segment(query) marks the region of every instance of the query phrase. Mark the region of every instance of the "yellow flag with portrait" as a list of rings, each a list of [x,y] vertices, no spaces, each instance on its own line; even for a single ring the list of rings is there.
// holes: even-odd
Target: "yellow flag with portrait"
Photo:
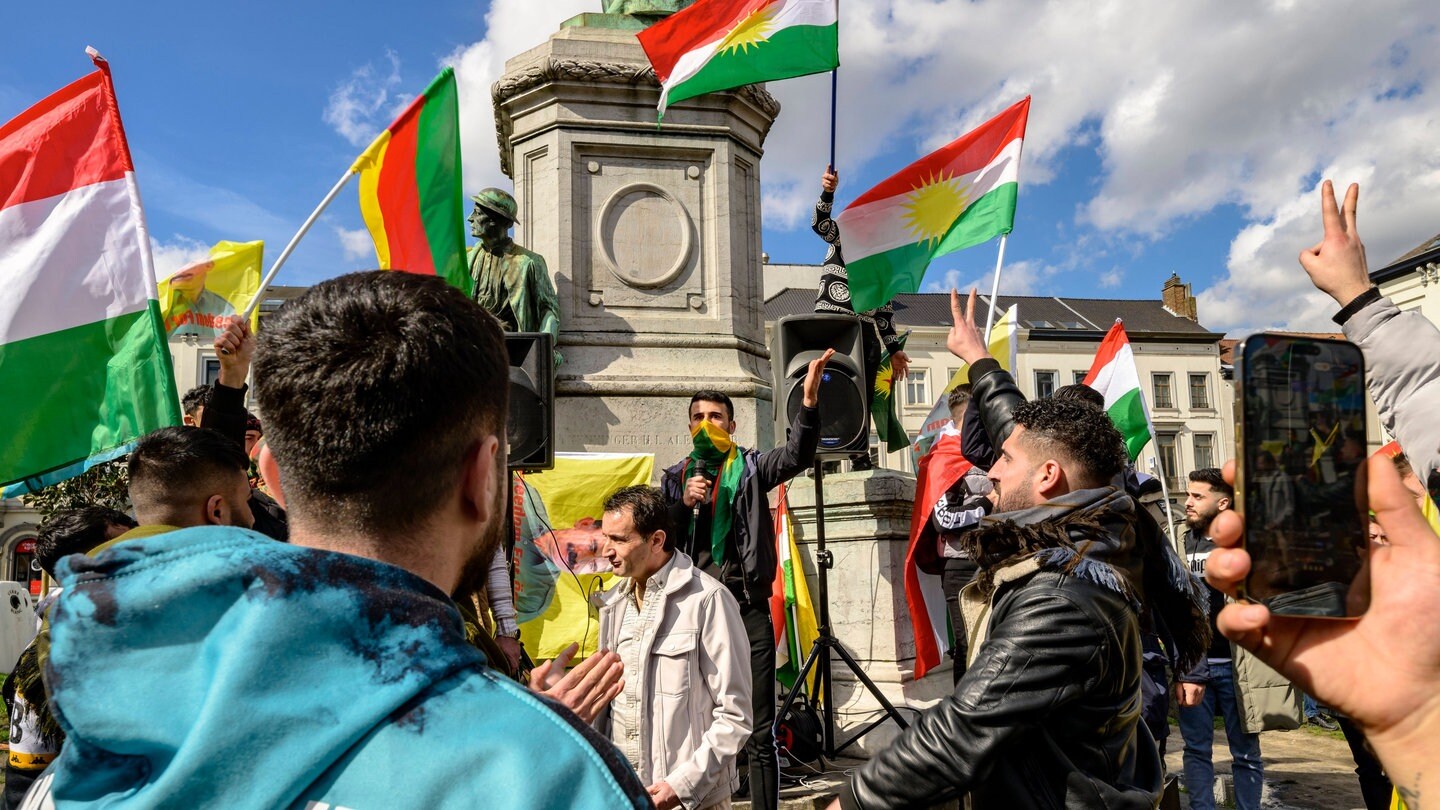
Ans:
[[[260,291],[264,242],[260,241],[241,243],[222,240],[212,247],[207,258],[187,265],[160,282],[158,299],[167,336],[212,339],[223,330],[227,319],[244,311]],[[252,332],[258,325],[258,311],[250,316]]]

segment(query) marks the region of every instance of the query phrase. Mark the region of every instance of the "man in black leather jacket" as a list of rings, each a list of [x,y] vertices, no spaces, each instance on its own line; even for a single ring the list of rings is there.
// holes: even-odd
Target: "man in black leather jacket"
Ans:
[[[1162,768],[1153,740],[1139,721],[1141,664],[1140,615],[1142,604],[1165,616],[1183,660],[1203,654],[1207,633],[1201,588],[1123,488],[1111,485],[1127,461],[1121,438],[1104,413],[1079,402],[1054,399],[1032,403],[1001,397],[1004,412],[980,410],[1002,449],[990,476],[1000,496],[996,511],[971,536],[981,575],[960,597],[972,650],[970,665],[955,691],[858,771],[836,801],[843,808],[923,807],[969,793],[974,807],[1151,808],[1158,799]],[[985,365],[983,344],[956,300],[950,348],[971,364],[976,396],[984,398],[985,385],[1009,378],[996,364]],[[980,353],[961,353],[977,343]]]

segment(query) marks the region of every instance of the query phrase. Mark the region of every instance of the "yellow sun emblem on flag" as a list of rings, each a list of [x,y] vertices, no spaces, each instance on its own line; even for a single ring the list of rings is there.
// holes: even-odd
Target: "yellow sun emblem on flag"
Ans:
[[[956,177],[944,175],[943,171],[933,174],[911,192],[909,198],[904,204],[906,211],[904,217],[907,228],[921,241],[933,247],[946,235],[968,205],[967,190]]]
[[[771,3],[749,15],[727,34],[717,51],[723,53],[745,52],[754,47],[758,47],[767,40],[774,31],[773,19],[775,11],[780,4]]]
[[[893,370],[888,357],[878,369],[875,381],[875,394],[884,397],[889,397],[893,388]]]

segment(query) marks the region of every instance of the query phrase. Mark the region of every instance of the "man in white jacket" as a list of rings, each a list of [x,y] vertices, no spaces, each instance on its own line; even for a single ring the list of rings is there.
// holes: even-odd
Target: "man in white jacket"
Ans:
[[[659,809],[730,808],[730,796],[738,785],[736,756],[752,732],[749,644],[736,599],[719,581],[695,568],[688,556],[674,549],[666,501],[660,489],[637,485],[617,491],[605,501],[602,528],[605,538],[603,553],[622,582],[600,596],[600,649],[615,651],[625,665],[625,687],[595,723],[631,762]]]

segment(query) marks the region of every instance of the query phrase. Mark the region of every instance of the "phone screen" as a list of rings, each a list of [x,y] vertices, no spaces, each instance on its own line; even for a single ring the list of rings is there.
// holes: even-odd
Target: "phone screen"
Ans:
[[[1362,356],[1357,346],[1344,341],[1262,333],[1246,339],[1240,349],[1242,408],[1239,499],[1246,526],[1245,542],[1252,564],[1242,595],[1280,614],[1342,618],[1362,614],[1368,606],[1368,507],[1363,470],[1367,457],[1365,391]]]

